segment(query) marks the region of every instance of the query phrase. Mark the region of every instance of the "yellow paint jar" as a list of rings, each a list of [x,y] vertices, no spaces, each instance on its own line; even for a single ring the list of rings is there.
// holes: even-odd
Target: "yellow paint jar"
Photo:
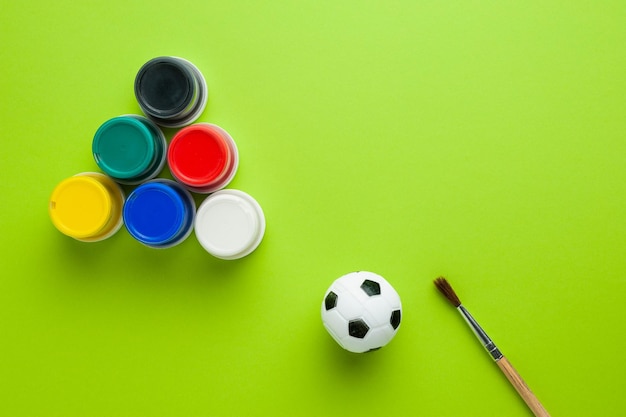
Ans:
[[[49,214],[54,225],[60,232],[75,239],[86,242],[94,242],[103,240],[115,234],[123,225],[122,212],[125,197],[123,191],[112,179],[101,173],[85,172],[68,178],[59,183],[53,191],[49,203]]]

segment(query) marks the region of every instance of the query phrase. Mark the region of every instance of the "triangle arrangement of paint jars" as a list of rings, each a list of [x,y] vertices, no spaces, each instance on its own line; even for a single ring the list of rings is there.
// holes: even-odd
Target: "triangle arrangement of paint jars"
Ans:
[[[199,243],[209,254],[222,259],[238,259],[253,252],[262,241],[265,230],[265,219],[263,211],[255,199],[243,191],[225,188],[237,173],[239,158],[236,143],[225,129],[210,123],[194,123],[204,111],[208,96],[207,84],[202,74],[194,64],[182,58],[165,56],[152,59],[142,66],[135,78],[135,96],[144,115],[127,114],[108,119],[96,131],[91,144],[94,160],[102,172],[83,172],[61,181],[52,192],[49,203],[49,214],[53,224],[63,234],[83,242],[101,241],[113,235],[124,226],[135,240],[150,248],[168,248],[182,243],[194,232]],[[178,129],[168,144],[161,127]],[[167,165],[174,180],[157,177]],[[208,195],[197,208],[192,193]],[[133,188],[126,197],[121,185]]]

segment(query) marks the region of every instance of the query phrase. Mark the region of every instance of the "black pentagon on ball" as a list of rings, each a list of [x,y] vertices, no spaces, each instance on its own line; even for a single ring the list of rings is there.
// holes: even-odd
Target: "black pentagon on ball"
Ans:
[[[390,322],[391,326],[395,329],[397,329],[399,327],[401,320],[401,310],[394,310],[391,315]]]
[[[380,295],[381,293],[380,285],[377,282],[369,280],[366,279],[361,285],[360,288],[369,296]]]
[[[360,339],[364,338],[369,330],[369,326],[361,319],[357,319],[349,321],[349,335],[356,338],[360,338]]]
[[[325,300],[325,308],[327,311],[337,306],[337,302],[338,298],[337,294],[331,291],[326,297]]]

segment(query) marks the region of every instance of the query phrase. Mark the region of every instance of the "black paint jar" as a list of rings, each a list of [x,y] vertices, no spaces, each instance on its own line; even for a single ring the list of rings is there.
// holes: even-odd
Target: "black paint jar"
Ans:
[[[193,123],[201,114],[205,108],[208,96],[208,90],[206,82],[201,72],[190,62],[182,58],[165,56],[152,59],[143,65],[137,74],[134,87],[136,97],[140,107],[146,116],[161,126],[176,128]]]

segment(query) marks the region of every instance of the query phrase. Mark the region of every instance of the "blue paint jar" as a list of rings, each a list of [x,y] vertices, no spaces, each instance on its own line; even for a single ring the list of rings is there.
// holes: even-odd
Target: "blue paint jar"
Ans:
[[[137,184],[156,177],[161,171],[165,165],[167,144],[163,132],[151,121],[143,116],[135,115],[125,115],[109,119],[99,127],[95,134],[92,144],[92,150],[95,161],[102,171],[117,182],[124,184]]]
[[[138,186],[128,197],[124,205],[123,212],[124,223],[128,231],[134,238],[148,247],[157,248],[168,248],[176,245],[184,241],[192,231],[196,209],[192,195],[181,185],[174,181],[165,179],[154,179]]]

